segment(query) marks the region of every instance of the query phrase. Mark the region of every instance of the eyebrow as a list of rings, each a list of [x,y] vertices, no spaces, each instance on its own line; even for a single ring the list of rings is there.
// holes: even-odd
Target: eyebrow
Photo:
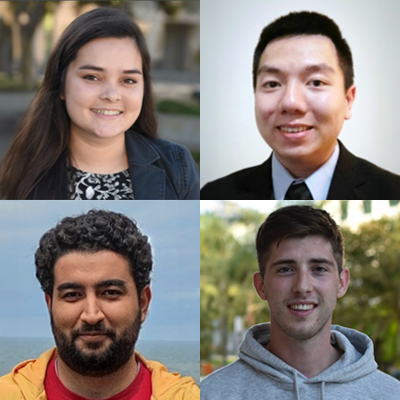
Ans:
[[[335,266],[335,263],[332,261],[323,257],[321,258],[311,258],[309,261],[309,263],[316,264],[323,264],[331,266]]]
[[[117,279],[108,279],[110,280],[105,280],[98,283],[95,286],[96,289],[100,289],[112,286],[119,287],[125,289],[126,289],[127,284],[125,281]],[[71,289],[77,289],[81,290],[85,288],[85,286],[79,283],[75,282],[67,282],[62,284],[57,287],[57,291],[60,292]]]
[[[313,264],[323,264],[331,266],[335,266],[334,262],[326,258],[322,257],[317,257],[319,258],[312,258],[308,260],[308,263]],[[274,267],[285,264],[286,265],[293,265],[297,263],[295,259],[278,259],[271,264],[271,268]]]
[[[321,63],[319,64],[311,64],[306,66],[303,70],[304,72],[309,73],[321,72],[334,73],[336,72],[334,68],[325,63]],[[261,73],[272,74],[285,74],[285,71],[276,67],[268,65],[263,65],[263,66],[259,68],[257,75],[260,75]]]
[[[278,266],[284,264],[288,264],[293,265],[291,264],[296,264],[296,261],[293,259],[279,259],[275,261],[271,264],[271,268],[272,267]]]
[[[88,64],[81,66],[77,69],[82,70],[93,70],[103,72],[106,70],[103,68]],[[122,71],[122,73],[127,74],[138,74],[142,75],[142,73],[140,70],[136,69],[131,69],[133,70],[126,70]]]

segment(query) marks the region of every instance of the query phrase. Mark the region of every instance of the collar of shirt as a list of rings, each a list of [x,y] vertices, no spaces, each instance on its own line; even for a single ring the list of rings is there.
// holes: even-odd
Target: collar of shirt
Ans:
[[[326,200],[339,156],[339,152],[340,152],[338,143],[337,142],[334,151],[328,161],[306,179],[295,179],[278,160],[274,153],[272,157],[272,174],[274,197],[277,200],[282,200],[293,181],[300,182],[305,181],[312,195],[313,199],[318,200]]]

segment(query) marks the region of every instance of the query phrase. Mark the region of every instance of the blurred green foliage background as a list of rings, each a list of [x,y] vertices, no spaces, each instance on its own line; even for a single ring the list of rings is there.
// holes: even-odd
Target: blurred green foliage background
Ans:
[[[373,340],[375,347],[375,357],[380,369],[388,373],[400,367],[400,228],[399,201],[380,201],[378,205],[384,210],[391,210],[388,217],[385,212],[378,218],[370,216],[374,202],[348,201],[325,201],[312,203],[317,207],[327,209],[340,226],[345,239],[346,260],[345,265],[350,270],[351,276],[350,286],[345,296],[339,300],[333,318],[333,323],[356,329],[365,333]],[[215,367],[228,363],[229,357],[227,349],[229,339],[232,335],[235,316],[243,317],[245,330],[254,324],[269,321],[269,312],[267,304],[259,299],[252,284],[253,273],[258,270],[255,247],[255,238],[258,228],[268,215],[264,212],[234,205],[227,202],[216,211],[209,211],[200,215],[201,285],[201,357],[203,364],[212,362]],[[358,222],[347,223],[356,208],[359,212]],[[219,339],[217,345],[213,339],[217,330]],[[283,202],[274,202],[275,208],[282,206]]]

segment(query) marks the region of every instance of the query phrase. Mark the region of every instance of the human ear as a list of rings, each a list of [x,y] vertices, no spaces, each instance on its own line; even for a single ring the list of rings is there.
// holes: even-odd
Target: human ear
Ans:
[[[267,296],[265,292],[264,284],[264,280],[260,272],[256,272],[253,276],[253,283],[259,297],[263,300],[267,300]]]
[[[151,290],[149,285],[146,285],[144,289],[142,291],[140,297],[141,316],[142,315],[141,321],[142,323],[146,320],[152,296]]]
[[[346,104],[347,102],[346,108],[345,119],[347,120],[351,118],[352,114],[351,112],[352,106],[355,100],[356,92],[356,87],[357,86],[353,85],[347,90],[346,97]]]
[[[339,287],[337,297],[340,298],[344,296],[347,290],[349,284],[350,274],[348,268],[344,268],[341,273],[339,279]]]
[[[45,296],[45,300],[47,307],[49,311],[50,313],[51,311],[52,300],[50,296],[46,293]]]

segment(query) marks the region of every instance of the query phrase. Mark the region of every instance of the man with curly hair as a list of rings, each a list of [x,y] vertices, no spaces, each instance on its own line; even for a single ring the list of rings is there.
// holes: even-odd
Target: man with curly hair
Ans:
[[[10,400],[30,399],[41,400],[76,400],[93,399],[124,400],[179,400],[199,399],[199,390],[193,379],[168,372],[162,364],[147,360],[134,350],[141,326],[146,318],[151,300],[150,277],[153,263],[151,248],[148,237],[141,232],[135,222],[124,215],[108,211],[91,210],[87,213],[76,217],[67,217],[43,235],[35,255],[36,275],[44,292],[50,316],[52,329],[57,348],[46,351],[36,360],[25,361],[14,368],[12,372],[0,379],[0,398]]]

